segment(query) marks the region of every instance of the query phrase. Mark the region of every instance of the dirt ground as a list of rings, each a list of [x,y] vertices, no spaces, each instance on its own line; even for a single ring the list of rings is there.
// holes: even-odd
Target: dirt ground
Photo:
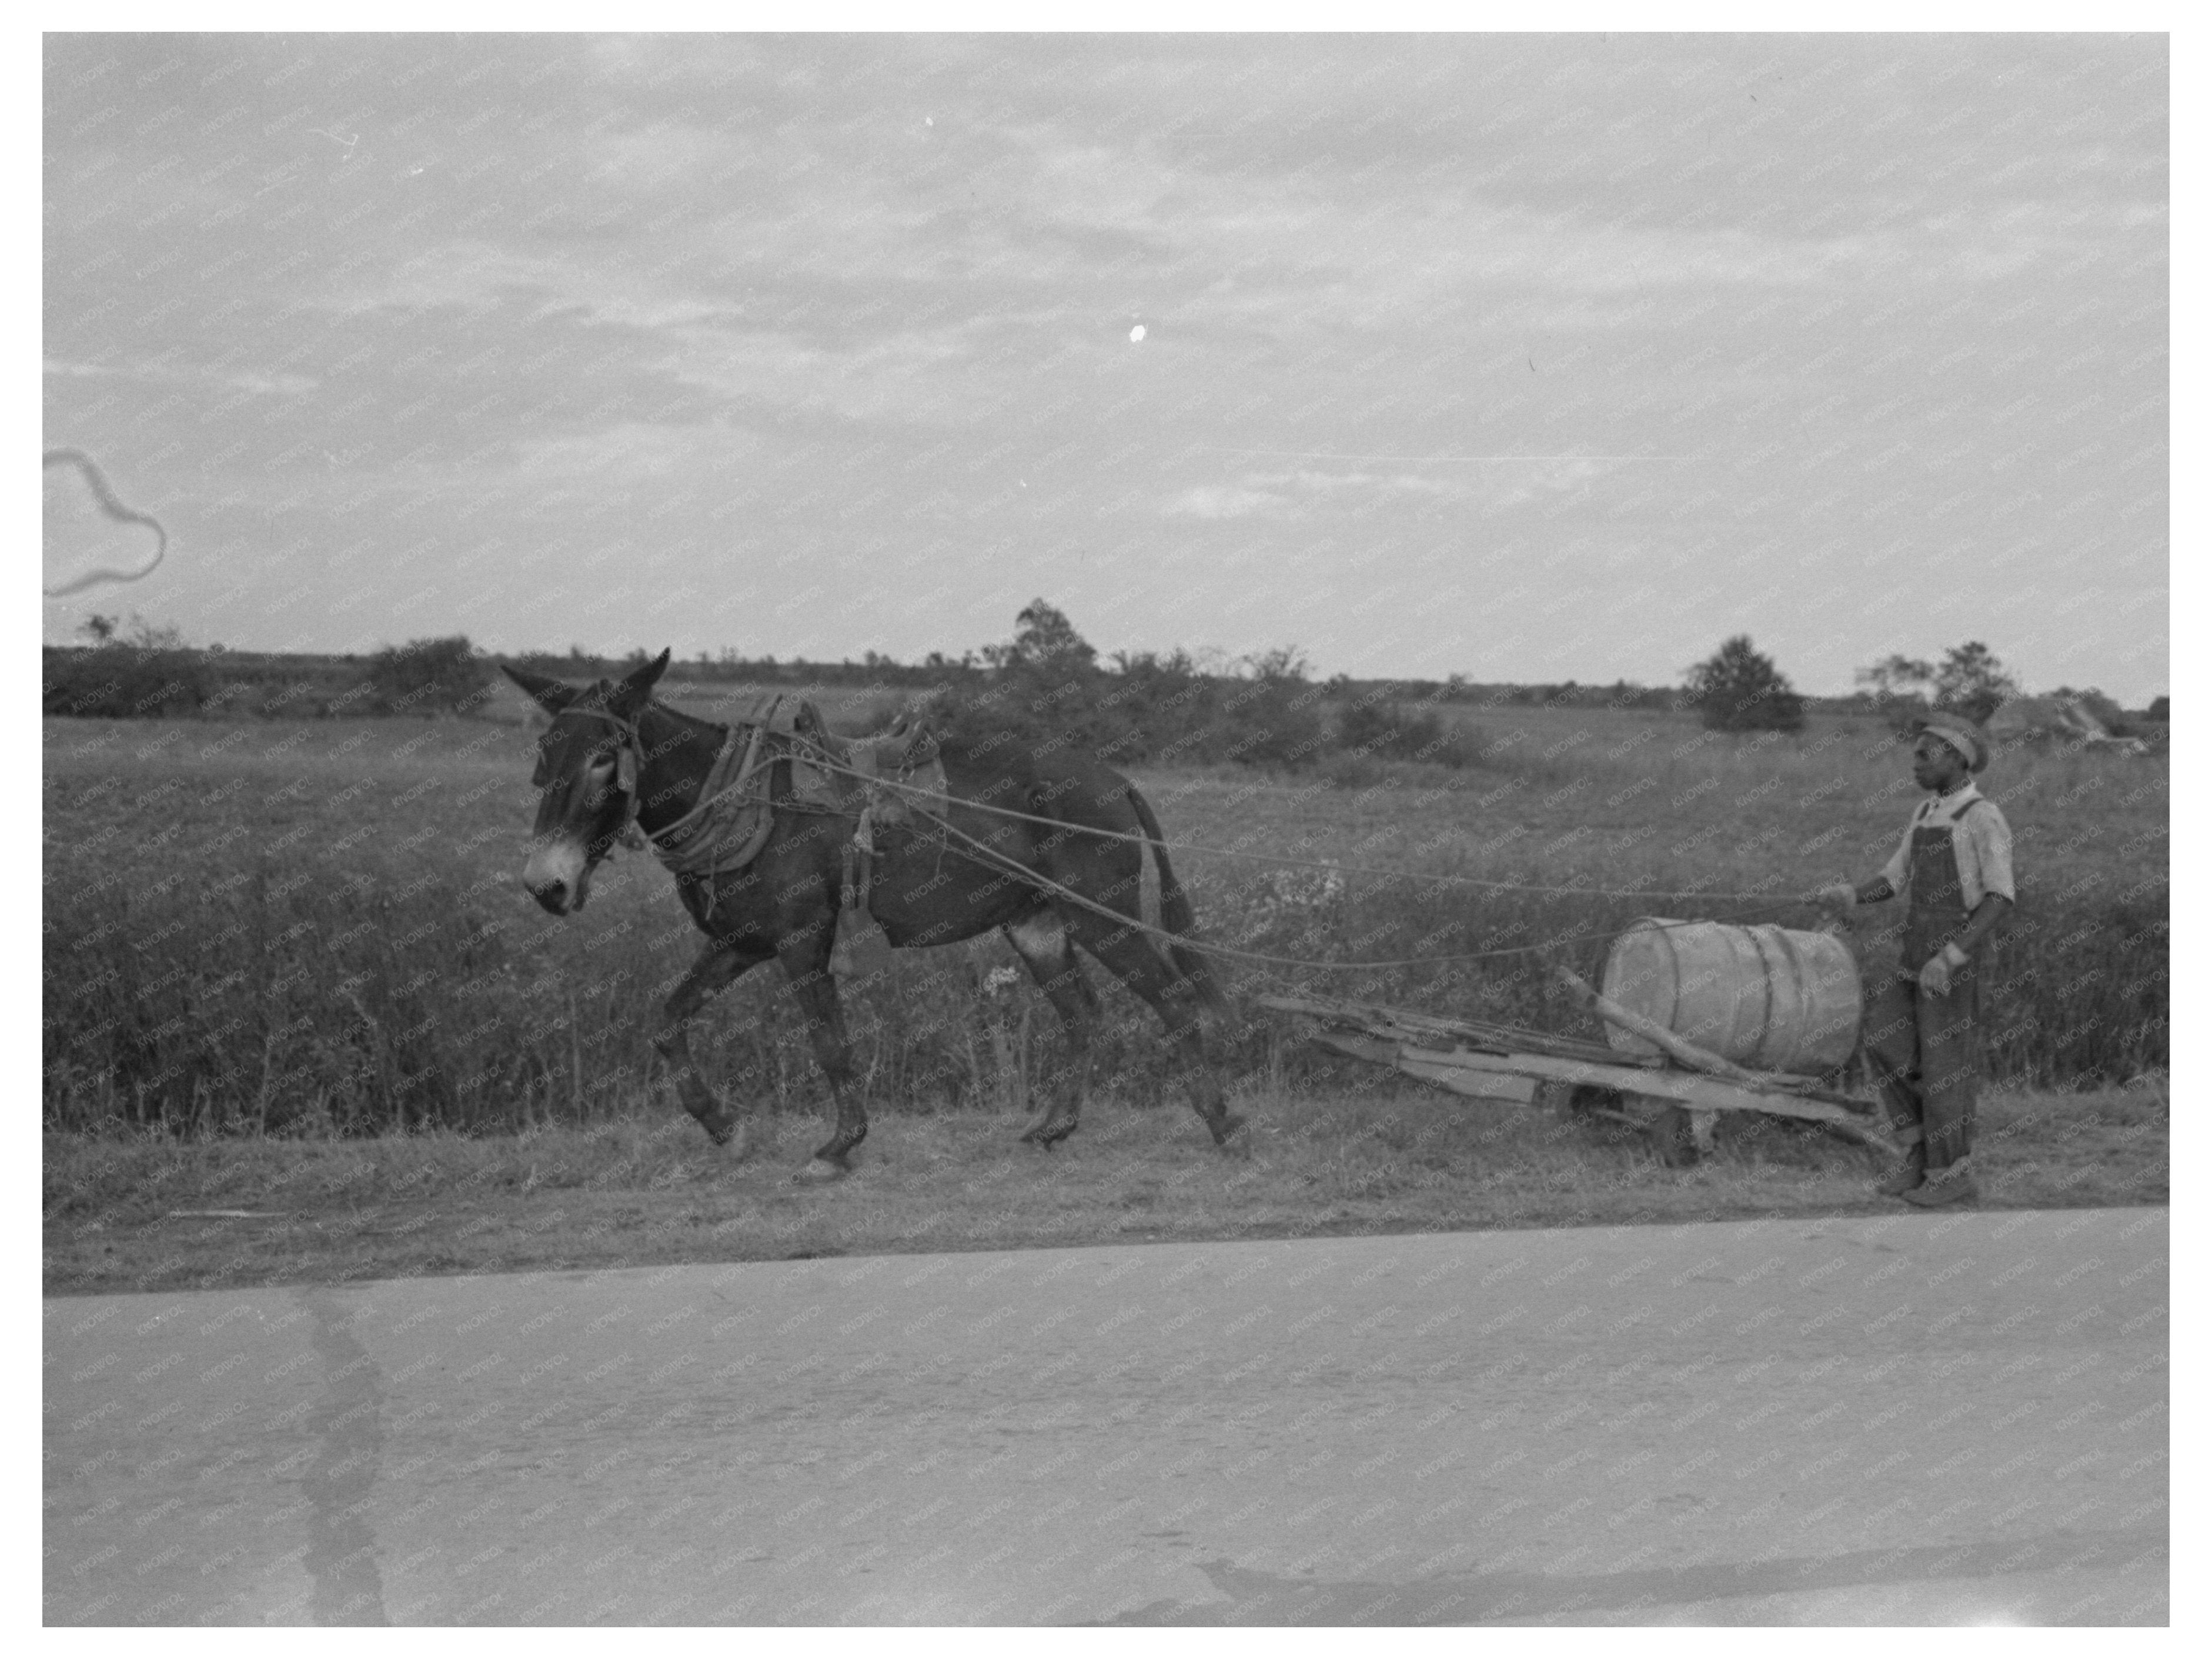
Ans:
[[[1094,1103],[1078,1136],[1050,1153],[1018,1144],[1018,1121],[988,1113],[878,1116],[854,1176],[825,1188],[792,1182],[823,1127],[811,1116],[762,1119],[753,1156],[734,1163],[679,1114],[482,1139],[427,1133],[354,1140],[47,1135],[43,1277],[48,1294],[345,1281],[427,1275],[1166,1241],[1224,1240],[1902,1213],[1870,1191],[1869,1154],[1816,1131],[1763,1117],[1725,1113],[1718,1149],[1692,1169],[1664,1169],[1636,1133],[1601,1121],[1410,1088],[1363,1096],[1238,1099],[1253,1127],[1242,1150],[1218,1152],[1181,1105]],[[1977,1146],[1985,1208],[2067,1208],[2165,1204],[2169,1180],[2166,1093],[2156,1082],[2097,1094],[1993,1091],[1984,1101]]]

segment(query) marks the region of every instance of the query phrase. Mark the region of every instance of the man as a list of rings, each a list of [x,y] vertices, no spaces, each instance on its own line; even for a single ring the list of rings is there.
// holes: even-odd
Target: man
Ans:
[[[1911,761],[1915,782],[1932,793],[1914,812],[1898,851],[1879,875],[1860,884],[1838,884],[1820,890],[1815,901],[1835,913],[1902,895],[1906,900],[1901,957],[1894,971],[1874,975],[1863,1027],[1863,1042],[1906,1161],[1878,1186],[1879,1192],[1923,1207],[1970,1201],[1978,1195],[1969,1163],[1977,1084],[1978,952],[2014,902],[2010,831],[2002,814],[1970,781],[1988,764],[1987,742],[1974,723],[1952,713],[1936,712],[1918,723]]]

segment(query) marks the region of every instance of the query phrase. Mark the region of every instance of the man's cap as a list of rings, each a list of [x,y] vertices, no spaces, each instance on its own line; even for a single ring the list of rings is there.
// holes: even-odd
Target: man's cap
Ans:
[[[1970,773],[1980,773],[1987,765],[1990,755],[1987,740],[1978,725],[1965,717],[1949,711],[1937,710],[1914,721],[1914,732],[1933,736],[1949,744],[1966,760]]]

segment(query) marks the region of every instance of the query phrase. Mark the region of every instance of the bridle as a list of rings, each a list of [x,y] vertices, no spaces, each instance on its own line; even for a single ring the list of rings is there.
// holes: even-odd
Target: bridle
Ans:
[[[638,781],[642,765],[642,748],[638,720],[624,718],[606,709],[570,707],[560,711],[562,716],[572,715],[601,721],[615,727],[620,739],[616,752],[616,788],[623,798],[623,820],[613,839],[634,848],[645,845],[644,833],[635,825],[640,805]],[[605,855],[602,853],[593,855],[593,861]]]
[[[766,722],[742,722],[724,731],[725,756],[736,759],[732,747],[740,731],[749,734],[736,775],[712,795],[705,795],[678,819],[654,832],[645,832],[636,822],[641,805],[639,781],[645,758],[638,718],[626,718],[605,708],[569,707],[560,712],[600,721],[614,727],[617,734],[616,787],[623,799],[623,820],[609,845],[616,842],[633,850],[650,850],[666,865],[677,857],[661,842],[695,823],[720,799],[737,792],[761,769],[780,757],[775,749],[763,756]],[[605,854],[589,854],[594,863]]]

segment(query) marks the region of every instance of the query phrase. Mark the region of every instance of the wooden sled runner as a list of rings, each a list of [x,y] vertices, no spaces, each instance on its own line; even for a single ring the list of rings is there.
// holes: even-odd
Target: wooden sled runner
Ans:
[[[1605,1113],[1653,1132],[1664,1158],[1686,1127],[1692,1147],[1708,1146],[1720,1110],[1750,1111],[1816,1122],[1884,1155],[1896,1155],[1871,1101],[1796,1075],[1749,1071],[1692,1045],[1602,997],[1578,977],[1562,969],[1561,978],[1607,1021],[1666,1049],[1665,1055],[1644,1057],[1583,1040],[1481,1022],[1326,998],[1266,995],[1256,999],[1262,1006],[1310,1021],[1310,1038],[1334,1052],[1388,1066],[1463,1095],[1531,1104],[1547,1098],[1564,1102],[1573,1089],[1584,1085],[1619,1091],[1626,1111]]]

